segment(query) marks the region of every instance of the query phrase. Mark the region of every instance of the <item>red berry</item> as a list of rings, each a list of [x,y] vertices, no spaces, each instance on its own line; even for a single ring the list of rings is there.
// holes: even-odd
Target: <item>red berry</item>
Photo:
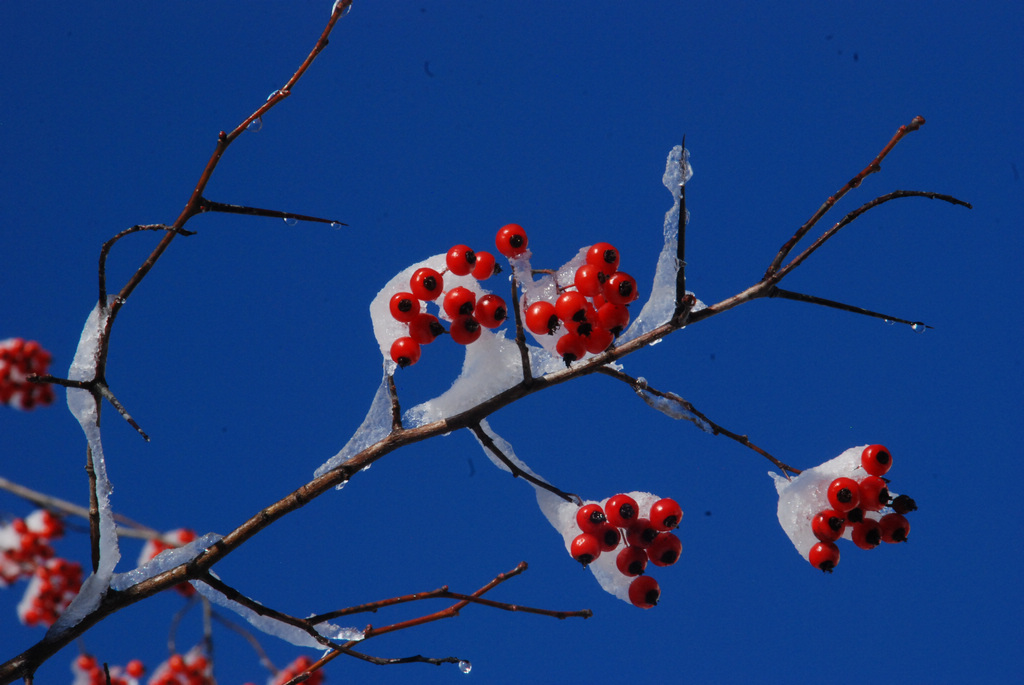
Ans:
[[[491,253],[484,251],[480,251],[475,254],[476,262],[472,272],[473,277],[478,280],[485,280],[500,270],[496,266],[496,259]]]
[[[675,564],[681,555],[682,545],[678,537],[672,533],[661,533],[656,537],[647,550],[648,556],[651,562],[657,566],[669,566]]]
[[[462,315],[457,317],[452,321],[449,332],[453,340],[458,344],[467,345],[477,340],[481,334],[481,329],[480,325],[472,316],[466,315]]]
[[[584,336],[583,339],[586,351],[592,354],[600,354],[609,348],[614,341],[614,337],[612,333],[602,328],[593,328],[588,335]]]
[[[856,481],[850,478],[840,477],[832,481],[828,488],[827,495],[828,500],[833,509],[840,512],[846,512],[857,507],[860,500],[859,487]]]
[[[97,665],[95,657],[83,654],[78,657],[77,658],[75,663],[79,669],[87,671]]]
[[[613,273],[617,270],[620,258],[618,250],[608,243],[604,242],[599,242],[590,247],[586,256],[586,262],[600,267],[608,274]]]
[[[461,315],[469,315],[473,313],[476,301],[476,294],[472,291],[464,287],[459,286],[451,289],[445,295],[443,301],[443,308],[448,317],[453,319]]]
[[[629,303],[636,299],[639,295],[636,283],[632,276],[620,271],[613,274],[606,281],[603,287],[603,294],[607,302],[624,305]]]
[[[613,550],[618,547],[621,537],[619,530],[615,527],[608,523],[604,523],[595,534],[599,542],[600,548],[602,552],[608,552]]]
[[[410,288],[413,294],[421,300],[428,301],[435,300],[444,291],[443,277],[436,271],[429,268],[421,268],[416,271],[411,278],[410,283]]]
[[[578,509],[576,515],[576,522],[581,531],[587,533],[595,533],[607,520],[603,510],[599,504],[593,503],[582,506]]]
[[[643,574],[648,561],[648,556],[645,550],[636,547],[626,546],[620,551],[616,557],[616,565],[618,569],[623,575],[630,576],[637,576]]]
[[[815,515],[811,525],[813,533],[817,539],[823,542],[832,542],[839,539],[843,534],[846,524],[846,519],[842,513],[834,510],[824,510]]]
[[[475,266],[476,262],[476,256],[473,250],[465,245],[454,245],[448,252],[446,256],[446,264],[449,271],[454,274],[460,276],[464,276],[470,274]]]
[[[426,313],[420,313],[409,322],[409,336],[419,344],[429,344],[438,336],[444,333],[445,329],[440,323],[436,316]]]
[[[628,595],[631,603],[640,608],[647,609],[654,607],[658,602],[660,598],[660,588],[652,576],[640,575],[631,583],[628,591]]]
[[[597,323],[599,327],[610,331],[615,335],[619,335],[629,322],[630,317],[628,308],[624,305],[607,302],[597,309]]]
[[[545,301],[540,301],[532,304],[527,308],[524,318],[526,326],[530,331],[536,335],[543,335],[552,334],[559,328],[560,323],[553,304]]]
[[[138,679],[145,673],[145,668],[142,661],[136,659],[128,662],[125,667],[125,671],[130,677]]]
[[[420,313],[420,300],[411,293],[405,292],[399,292],[392,296],[390,303],[390,311],[393,318],[401,322],[409,322]]]
[[[884,542],[891,543],[905,542],[907,540],[910,528],[908,520],[902,515],[898,513],[891,513],[884,516],[880,519],[879,524],[881,531],[881,538]]]
[[[501,228],[496,235],[496,248],[500,253],[509,258],[513,258],[521,254],[526,251],[528,243],[528,239],[525,231],[522,226],[515,224],[508,224]]]
[[[507,308],[503,299],[499,296],[492,294],[486,294],[477,303],[474,311],[474,315],[477,321],[483,326],[491,329],[499,327],[507,317]]]
[[[860,522],[853,525],[851,536],[853,541],[856,546],[862,549],[872,549],[880,544],[882,532],[878,521],[866,518]]]
[[[870,445],[863,450],[862,455],[862,465],[865,471],[871,475],[876,476],[883,476],[890,469],[892,462],[891,456],[889,452],[883,445]]]
[[[838,547],[833,542],[819,542],[812,547],[809,554],[809,560],[812,565],[827,573],[831,573],[839,562],[840,555]]]
[[[555,312],[560,320],[564,322],[574,321],[581,322],[586,320],[587,308],[588,304],[585,297],[581,293],[574,291],[566,291],[558,297],[554,306]]]
[[[864,510],[869,511],[878,511],[888,504],[890,499],[886,481],[878,476],[868,476],[859,481],[860,501],[859,507]]]
[[[571,363],[580,359],[586,354],[586,349],[582,339],[578,334],[571,332],[567,332],[560,337],[556,344],[556,353],[560,355],[567,366],[571,365]]]
[[[664,498],[654,503],[651,508],[649,517],[654,527],[660,531],[667,531],[676,528],[679,524],[683,515],[680,505],[674,499],[668,498]]]
[[[596,295],[602,294],[603,286],[608,276],[601,266],[593,264],[584,264],[577,269],[574,279],[574,285],[580,293],[588,297],[592,297]]]
[[[571,544],[571,556],[580,563],[585,566],[597,559],[601,554],[600,543],[596,536],[588,533],[583,533],[575,537]]]
[[[609,499],[605,506],[605,513],[609,523],[618,528],[628,528],[639,516],[639,508],[635,500],[627,494],[619,494]]]
[[[651,546],[655,539],[659,536],[659,532],[651,523],[649,519],[643,518],[638,518],[627,528],[626,539],[628,545],[646,549]]]
[[[403,337],[395,340],[391,347],[390,352],[392,360],[401,367],[403,368],[413,365],[419,360],[421,353],[420,345],[412,337]]]

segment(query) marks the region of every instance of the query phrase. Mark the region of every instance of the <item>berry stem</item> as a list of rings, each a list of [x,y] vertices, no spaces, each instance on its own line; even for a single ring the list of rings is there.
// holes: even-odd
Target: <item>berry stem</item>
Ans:
[[[514,477],[523,479],[558,496],[567,501],[578,505],[582,504],[582,500],[578,495],[565,492],[524,470],[505,455],[497,446],[491,437],[482,427],[479,422],[469,425],[469,428],[486,448],[508,467]]]

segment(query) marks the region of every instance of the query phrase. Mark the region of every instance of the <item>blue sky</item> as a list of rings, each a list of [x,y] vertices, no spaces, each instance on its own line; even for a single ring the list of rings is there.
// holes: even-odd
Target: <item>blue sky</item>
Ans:
[[[531,488],[490,467],[470,434],[456,434],[402,450],[268,530],[215,568],[223,579],[267,604],[301,615],[445,585],[468,593],[524,559],[531,570],[493,593],[494,599],[551,608],[595,610],[593,619],[563,621],[469,607],[457,619],[371,641],[366,650],[380,656],[459,656],[473,661],[471,679],[492,682],[669,678],[690,682],[858,682],[873,675],[909,682],[999,682],[1018,672],[1021,540],[1013,532],[1022,470],[1014,419],[1022,409],[1020,293],[1024,11],[1010,3],[939,3],[897,10],[882,2],[757,5],[724,2],[578,3],[362,3],[339,24],[326,51],[289,98],[229,150],[207,191],[212,200],[329,216],[349,223],[348,229],[210,214],[195,218],[124,308],[114,332],[108,375],[112,388],[154,440],[146,444],[108,410],[104,434],[117,511],[152,526],[224,533],[302,484],[345,443],[365,414],[381,373],[366,306],[383,284],[407,265],[461,242],[487,250],[498,227],[513,220],[529,230],[535,265],[559,266],[585,244],[615,242],[641,285],[650,282],[670,199],[660,182],[666,155],[685,132],[695,174],[689,186],[688,283],[703,301],[718,301],[756,282],[782,242],[916,114],[927,119],[830,218],[892,189],[951,193],[974,204],[972,211],[918,198],[888,203],[852,225],[786,281],[786,287],[930,323],[927,334],[836,311],[780,300],[754,302],[684,331],[626,360],[626,370],[685,397],[715,420],[798,467],[811,467],[856,444],[885,443],[894,453],[893,488],[917,498],[910,543],[863,553],[847,544],[837,573],[826,578],[801,559],[778,526],[768,462],[736,444],[658,415],[608,378],[588,378],[526,399],[489,420],[532,468],[562,487],[599,500],[622,490],[651,489],[683,503],[683,560],[658,574],[664,600],[646,613],[608,596],[571,560],[535,505]],[[3,256],[0,334],[43,341],[63,374],[95,298],[96,264],[101,242],[133,224],[174,221],[222,130],[232,128],[287,79],[321,32],[330,2],[5,4],[0,9],[0,57],[7,92],[0,107]],[[73,501],[85,502],[84,442],[60,395],[57,406],[29,414],[0,411],[0,475]],[[168,593],[109,618],[86,637],[84,648],[113,663],[165,659],[167,629],[182,600]],[[404,407],[446,389],[462,360],[449,340],[397,376]],[[455,667],[369,665],[338,659],[326,671],[333,682],[464,682]],[[243,640],[221,629],[215,634],[219,682],[262,681],[265,673]],[[20,588],[0,591],[2,661],[42,637],[15,622]],[[143,234],[119,243],[111,256],[111,282],[127,279],[159,237]],[[68,650],[38,672],[39,682],[62,682],[73,654]],[[59,553],[85,560],[88,538],[79,532],[60,542]],[[262,642],[280,666],[299,652],[268,637]],[[24,516],[31,508],[4,494],[0,512]],[[193,644],[200,621],[187,617],[178,643]],[[378,625],[413,615],[397,612],[371,617]]]

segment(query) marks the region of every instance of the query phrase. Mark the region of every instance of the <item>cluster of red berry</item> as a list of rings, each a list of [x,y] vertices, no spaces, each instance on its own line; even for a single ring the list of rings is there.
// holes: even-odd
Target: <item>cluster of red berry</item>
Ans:
[[[808,558],[812,565],[826,572],[832,572],[839,561],[840,553],[835,541],[846,534],[860,549],[873,549],[882,542],[897,543],[906,541],[911,528],[905,514],[917,509],[915,501],[904,494],[892,499],[888,489],[888,480],[882,477],[890,470],[892,462],[891,454],[883,445],[866,446],[861,455],[861,466],[868,475],[858,480],[847,477],[837,477],[829,484],[826,494],[830,508],[819,511],[811,521],[813,535],[819,540],[810,550]],[[867,512],[881,512],[887,508],[892,510],[877,518],[869,516]]]
[[[450,323],[448,332],[456,343],[467,345],[474,342],[481,336],[481,327],[492,329],[499,327],[507,317],[507,308],[503,299],[497,295],[485,294],[478,299],[474,291],[461,285],[445,290],[444,275],[450,273],[455,276],[471,276],[478,281],[485,280],[495,273],[495,258],[491,253],[483,251],[476,252],[465,245],[455,245],[446,254],[446,269],[439,271],[426,267],[416,270],[410,279],[409,290],[395,293],[390,300],[390,313],[395,320],[408,325],[408,335],[397,338],[391,345],[390,354],[393,361],[403,368],[415,364],[421,356],[421,345],[432,343],[439,335],[446,332],[438,317],[425,311],[426,303],[440,301],[440,306]],[[499,250],[501,245],[499,231]]]
[[[72,665],[72,671],[75,677],[73,685],[135,685],[145,673],[145,667],[139,659],[130,661],[124,667],[116,666],[109,667],[110,680],[108,681],[102,665],[94,656],[83,654],[76,658]]]
[[[37,406],[48,405],[54,401],[54,392],[51,385],[32,383],[25,380],[29,374],[46,374],[52,356],[35,341],[26,341],[18,337],[0,341],[0,403],[24,410],[30,410]]]
[[[581,533],[572,540],[570,551],[573,558],[586,566],[605,553],[616,550],[622,540],[626,543],[616,555],[615,566],[623,576],[635,578],[629,585],[628,597],[635,606],[646,609],[656,605],[660,597],[660,587],[654,579],[644,574],[649,561],[656,566],[669,566],[677,562],[683,547],[678,537],[669,531],[677,527],[682,517],[682,510],[675,500],[666,497],[653,503],[647,517],[640,517],[640,507],[634,498],[625,494],[618,494],[608,499],[604,506],[594,503],[582,505],[576,512],[576,523]]]
[[[46,510],[37,510],[24,519],[17,518],[4,525],[0,525],[0,587],[10,584],[23,577],[30,577],[39,565],[54,556],[54,551],[49,542],[63,536],[63,524],[60,518]]]
[[[187,529],[176,529],[165,534],[160,538],[148,540],[144,546],[136,565],[141,566],[154,558],[159,554],[166,550],[181,547],[195,540],[197,536],[193,530]],[[186,581],[175,586],[175,590],[186,597],[191,597],[195,592],[194,587]]]
[[[559,293],[555,302],[541,300],[525,304],[524,324],[536,336],[555,335],[560,329],[564,331],[557,340],[555,348],[567,365],[584,357],[587,353],[598,354],[609,348],[631,319],[627,305],[638,297],[637,283],[633,277],[618,269],[620,258],[618,250],[608,243],[598,242],[587,250],[584,263],[576,269],[572,285],[556,287]]]
[[[174,654],[156,668],[148,681],[148,685],[214,685],[213,668],[210,661],[199,647],[195,647],[186,654]]]
[[[293,662],[283,669],[271,680],[269,685],[283,685],[300,674],[313,664],[313,660],[307,656],[303,655],[295,659]],[[311,673],[303,682],[309,685],[321,685],[324,680],[324,675],[322,670],[318,670]]]
[[[25,593],[17,608],[19,619],[28,626],[40,625],[51,626],[67,608],[80,591],[83,577],[81,564],[60,558],[52,558],[41,563],[36,567]]]

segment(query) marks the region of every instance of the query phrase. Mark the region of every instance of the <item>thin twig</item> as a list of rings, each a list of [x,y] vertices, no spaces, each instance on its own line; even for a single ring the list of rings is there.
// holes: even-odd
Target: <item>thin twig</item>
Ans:
[[[204,198],[200,198],[199,212],[214,212],[227,213],[283,219],[287,220],[292,219],[299,221],[322,223],[334,225],[348,226],[348,224],[335,220],[288,212],[215,202]]]
[[[799,228],[796,232],[780,249],[766,271],[764,278],[766,280],[775,274],[788,254],[803,237],[847,192],[860,185],[864,178],[870,174],[879,171],[881,162],[900,140],[909,133],[918,130],[925,122],[923,117],[917,116],[908,124],[900,127],[889,142],[875,158],[871,163],[849,181],[833,195],[829,197],[804,225]]]
[[[148,225],[136,225],[122,231],[104,243],[101,249],[99,260],[98,274],[99,282],[99,302],[106,302],[107,297],[106,282],[106,263],[109,253],[112,248],[118,241],[127,236],[140,231],[165,231],[176,230],[176,232],[186,236],[196,234],[192,231],[188,231],[182,228],[173,229],[165,224],[152,224]]]
[[[675,294],[675,310],[673,318],[679,318],[684,312],[686,298],[685,253],[686,207],[686,190],[685,186],[686,160],[685,134],[682,139],[680,158],[680,182],[678,208],[677,248],[676,257],[677,268]]]
[[[486,448],[508,467],[514,477],[523,479],[554,494],[566,501],[579,504],[583,502],[578,495],[565,492],[526,471],[519,466],[500,450],[491,438],[478,422],[468,427]]]
[[[141,428],[111,391],[106,383],[99,383],[97,386],[102,396],[108,400],[125,420],[148,442],[150,439],[146,432]]]
[[[769,460],[784,473],[800,474],[801,470],[792,467],[782,462],[762,448],[751,442],[747,435],[740,435],[720,426],[694,407],[690,402],[674,393],[661,391],[651,387],[642,381],[610,367],[602,367],[599,372],[628,384],[639,394],[645,392],[661,397],[677,404],[697,419],[707,424],[711,429],[712,434],[725,436],[738,442]]]
[[[392,422],[392,432],[403,430],[401,411],[393,373],[387,373],[387,386],[391,404]]]
[[[213,611],[211,615],[213,620],[218,622],[225,627],[239,635],[248,642],[251,647],[256,653],[261,664],[274,675],[279,674],[279,669],[274,665],[258,640],[251,632],[222,615],[218,611]]]
[[[514,314],[516,329],[516,334],[515,341],[520,353],[523,373],[523,382],[527,385],[531,384],[533,379],[529,351],[525,335],[520,304],[521,302],[518,291],[518,282],[513,272],[511,279],[511,288],[512,308]]]
[[[916,330],[920,328],[929,329],[934,328],[919,321],[912,321],[877,312],[820,297],[799,293],[774,287],[769,291],[768,298],[776,297],[815,304],[876,318],[889,322],[898,323],[909,325]]]

